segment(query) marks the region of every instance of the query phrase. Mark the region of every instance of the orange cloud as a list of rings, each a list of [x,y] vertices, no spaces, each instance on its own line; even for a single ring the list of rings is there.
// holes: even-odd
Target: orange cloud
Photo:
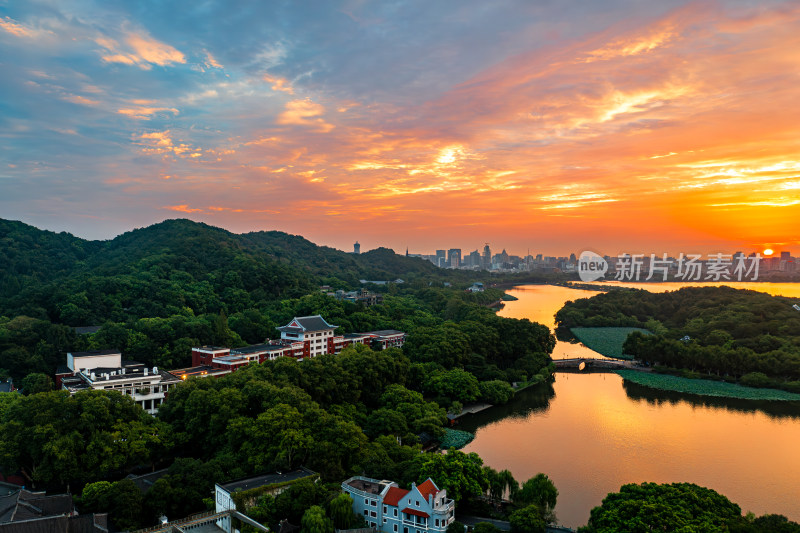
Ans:
[[[276,91],[284,92],[293,96],[294,90],[289,81],[284,78],[274,77],[266,74],[263,76],[263,80],[268,83],[272,83],[271,88]]]
[[[199,213],[204,211],[201,209],[195,208],[191,208],[185,204],[180,205],[164,206],[161,208],[186,213]]]
[[[139,107],[118,109],[117,113],[122,114],[137,119],[148,119],[158,113],[166,112],[177,116],[179,112],[176,108],[159,107],[155,107],[137,106]]]
[[[18,37],[31,38],[40,38],[45,35],[52,35],[51,31],[38,29],[22,24],[7,16],[5,17],[0,17],[0,28],[10,34]]]
[[[146,33],[138,33],[128,32],[122,44],[111,38],[104,36],[96,37],[94,41],[107,51],[101,56],[104,62],[111,63],[118,63],[130,65],[137,65],[141,68],[148,69],[153,65],[166,66],[175,63],[181,64],[186,62],[184,55],[172,46],[154,39]]]
[[[317,131],[328,132],[335,127],[327,122],[319,116],[324,114],[325,110],[323,106],[308,99],[301,100],[294,100],[287,102],[285,109],[277,118],[276,123],[283,125],[294,125],[313,126]]]
[[[62,98],[63,100],[82,105],[90,106],[94,106],[99,105],[100,101],[90,99],[79,95],[70,95]]]
[[[173,154],[182,158],[187,158],[192,159],[202,157],[202,150],[187,143],[173,141],[170,130],[146,133],[139,135],[139,144],[143,145],[142,152],[146,154],[157,155]]]

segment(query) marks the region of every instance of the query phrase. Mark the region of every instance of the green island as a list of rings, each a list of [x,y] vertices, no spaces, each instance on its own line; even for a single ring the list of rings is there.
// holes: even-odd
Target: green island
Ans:
[[[618,370],[614,372],[628,381],[651,388],[705,396],[733,398],[751,400],[786,401],[800,401],[800,394],[774,389],[748,387],[733,383],[704,379],[694,379],[664,374],[643,372],[634,370]]]
[[[652,333],[644,328],[632,327],[574,327],[570,330],[574,336],[589,348],[607,357],[630,360],[633,359],[631,355],[624,353],[623,346],[629,334],[635,331],[647,335]]]
[[[653,293],[639,290],[613,291],[567,303],[556,315],[557,327],[580,331],[584,328],[644,328],[653,334],[631,331],[622,345],[622,351],[652,368],[655,374],[673,374],[640,376],[625,372],[626,379],[655,388],[734,398],[796,400],[800,389],[800,313],[793,307],[797,303],[794,299],[722,286],[718,287],[690,287],[663,293]]]

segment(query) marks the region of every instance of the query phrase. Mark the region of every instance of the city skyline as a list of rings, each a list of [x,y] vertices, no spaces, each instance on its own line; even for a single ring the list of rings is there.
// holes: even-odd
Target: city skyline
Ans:
[[[634,1],[535,3],[509,0],[504,2],[373,4],[350,1],[303,6],[251,3],[232,10],[226,2],[174,2],[143,7],[125,2],[26,2],[0,6],[0,49],[4,58],[0,153],[0,216],[90,239],[104,239],[169,218],[184,217],[239,232],[277,229],[349,252],[357,238],[367,250],[379,246],[419,253],[460,242],[465,253],[493,241],[518,256],[529,247],[554,256],[589,249],[608,255],[646,250],[704,253],[800,249],[796,220],[800,220],[800,161],[797,157],[800,112],[795,105],[800,44],[800,6],[791,1]]]

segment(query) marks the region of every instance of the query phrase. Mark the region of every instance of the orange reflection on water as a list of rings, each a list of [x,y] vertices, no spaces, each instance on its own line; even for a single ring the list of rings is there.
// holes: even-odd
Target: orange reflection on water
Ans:
[[[780,402],[755,403],[742,401],[712,400],[626,385],[618,375],[609,373],[583,374],[558,373],[550,400],[543,400],[540,392],[526,390],[508,406],[495,408],[463,420],[462,429],[476,430],[476,438],[464,450],[477,452],[488,465],[498,470],[508,468],[520,482],[540,472],[548,474],[559,490],[557,514],[561,524],[576,528],[587,523],[591,508],[600,504],[604,497],[626,483],[657,482],[691,482],[714,489],[740,505],[744,512],[783,514],[793,520],[800,521],[800,455],[795,444],[800,441],[800,405]],[[552,316],[567,300],[593,295],[592,291],[582,291],[556,286],[527,286],[508,291],[520,299],[506,304],[500,315],[537,320],[552,327]],[[787,284],[758,284],[747,287],[783,295],[798,287]],[[655,284],[644,288],[667,289],[668,284]],[[564,349],[573,353],[582,348],[567,344]]]

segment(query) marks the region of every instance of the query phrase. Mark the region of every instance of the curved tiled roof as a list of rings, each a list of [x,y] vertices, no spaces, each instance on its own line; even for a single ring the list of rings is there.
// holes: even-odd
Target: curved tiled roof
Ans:
[[[391,486],[382,500],[384,504],[393,506],[397,506],[400,500],[410,492],[408,491],[397,487]]]
[[[434,496],[439,492],[439,490],[434,483],[429,477],[425,482],[417,486],[417,488],[426,501],[428,499],[430,494]]]

